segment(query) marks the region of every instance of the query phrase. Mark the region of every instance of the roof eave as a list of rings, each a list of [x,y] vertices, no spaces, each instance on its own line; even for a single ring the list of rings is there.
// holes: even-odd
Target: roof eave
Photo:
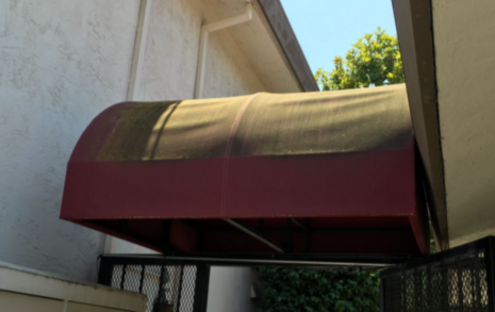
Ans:
[[[287,60],[301,87],[301,90],[305,92],[320,91],[305,56],[301,48],[294,32],[282,6],[279,0],[256,0],[256,4],[258,5],[262,12],[266,21],[270,27],[277,40],[279,45]]]

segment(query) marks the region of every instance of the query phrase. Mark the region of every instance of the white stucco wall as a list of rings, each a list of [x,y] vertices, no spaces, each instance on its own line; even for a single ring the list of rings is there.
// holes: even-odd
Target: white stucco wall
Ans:
[[[103,235],[91,230],[58,219],[67,161],[78,138],[92,118],[112,103],[124,101],[128,83],[139,4],[139,0],[56,0],[52,1],[0,0],[0,260],[65,276],[72,279],[88,281],[94,279],[96,268],[96,258],[103,248]]]
[[[151,11],[148,34],[144,52],[145,58],[141,68],[142,80],[139,86],[140,100],[147,101],[190,99],[194,98],[194,92],[198,58],[201,25],[205,22],[206,16],[210,19],[215,18],[215,12],[208,4],[206,0],[151,0]],[[264,86],[252,69],[249,63],[226,29],[210,34],[208,47],[205,77],[205,90],[203,96],[207,98],[237,96],[266,91]],[[150,250],[115,238],[107,239],[105,252],[114,253],[155,253]],[[236,0],[242,5],[243,1]]]
[[[208,4],[208,0],[154,0],[152,4],[150,24],[143,68],[143,77],[140,88],[143,100],[162,100],[193,99],[198,58],[201,25],[206,21],[206,15],[210,22],[215,21],[215,12]],[[226,30],[222,30],[211,34],[208,46],[205,80],[205,91],[203,95],[205,98],[224,97],[249,94],[266,90],[254,72],[244,56]],[[244,1],[234,0],[242,5]]]
[[[51,1],[19,0],[0,0],[0,260],[82,281],[94,281],[96,274],[96,258],[102,252],[125,253],[150,252],[144,248],[116,239],[106,240],[102,234],[58,219],[67,162],[74,146],[85,127],[97,114],[110,105],[126,99],[140,0],[55,0]],[[209,20],[215,13],[203,0],[153,0],[140,89],[141,100],[164,100],[189,99],[193,97],[199,46],[200,27],[207,13]],[[265,91],[264,87],[227,31],[220,31],[210,36],[204,97],[227,97]],[[209,311],[252,311],[249,299],[251,269],[245,268],[214,268],[211,274]]]
[[[70,279],[94,281],[97,255],[104,250],[105,238],[99,233],[58,219],[67,161],[78,138],[89,122],[100,112],[111,104],[125,100],[127,90],[140,0],[57,0],[51,1],[1,0],[0,8],[0,260],[60,275]],[[199,0],[153,0],[152,14],[143,67],[143,79],[140,87],[143,100],[189,99],[193,97],[200,29],[208,6]],[[205,97],[225,97],[264,91],[264,87],[227,31],[220,31],[210,36]],[[213,290],[234,299],[250,282],[249,278],[240,289],[241,277],[249,275],[250,269],[239,269],[233,273],[216,269],[212,277]],[[145,250],[121,241],[117,241],[106,249],[115,252],[144,252]],[[231,281],[236,281],[236,288],[231,287]],[[214,12],[208,12],[210,20]]]
[[[169,0],[167,1],[154,1],[151,10],[151,17],[145,54],[146,55],[142,70],[143,76],[140,87],[140,93],[144,100],[148,101],[161,100],[190,99],[194,97],[194,92],[200,37],[200,29],[206,15],[211,19],[215,14],[206,4],[208,0],[201,1],[195,0]],[[205,98],[234,96],[266,91],[266,89],[254,72],[243,54],[230,36],[228,31],[224,30],[210,34],[209,39],[206,67],[204,95]],[[254,306],[250,298],[252,273],[250,268],[232,268],[212,267],[210,274],[210,281],[207,310],[212,312],[231,311],[242,312],[254,311]],[[117,239],[112,239],[111,250],[116,253],[148,252],[144,248],[127,243]]]

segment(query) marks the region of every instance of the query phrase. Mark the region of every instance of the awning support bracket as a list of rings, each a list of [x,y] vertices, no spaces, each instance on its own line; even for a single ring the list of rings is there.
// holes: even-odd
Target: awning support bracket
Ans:
[[[288,252],[292,252],[293,250],[293,246],[292,227],[292,222],[296,219],[290,218],[288,218],[286,222],[287,241],[286,246],[287,244],[287,250]]]
[[[306,231],[308,231],[308,228],[304,225],[298,220],[295,218],[291,218],[290,220],[299,227],[303,230]]]
[[[308,252],[308,254],[311,250],[311,219],[309,218],[307,218],[307,224],[306,247],[306,252]]]
[[[310,252],[311,233],[310,224],[310,220],[308,217],[306,223],[308,224],[306,225],[305,225],[297,219],[295,218],[290,218],[291,222],[297,225],[298,227],[306,232],[306,252]]]
[[[174,247],[171,243],[171,230],[172,220],[164,220],[164,235],[163,239],[162,248],[164,251],[171,251],[175,248]]]
[[[125,235],[129,234],[127,232],[127,220],[123,219],[121,220],[120,220],[119,224],[120,232]]]
[[[284,248],[273,242],[267,238],[257,231],[251,228],[240,223],[239,221],[231,219],[223,219],[227,222],[242,231],[261,242],[275,250],[281,253],[285,253],[286,251]]]

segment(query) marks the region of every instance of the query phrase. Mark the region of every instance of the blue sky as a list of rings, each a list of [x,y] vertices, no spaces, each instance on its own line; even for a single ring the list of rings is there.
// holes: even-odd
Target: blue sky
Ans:
[[[333,67],[333,60],[335,56],[345,57],[346,53],[358,39],[366,33],[373,33],[378,26],[385,30],[390,34],[395,35],[396,31],[391,0],[281,0],[283,6],[313,73],[319,68],[330,71]]]

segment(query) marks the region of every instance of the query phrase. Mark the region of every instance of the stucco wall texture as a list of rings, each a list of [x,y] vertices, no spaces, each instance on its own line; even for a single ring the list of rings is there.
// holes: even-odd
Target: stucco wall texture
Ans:
[[[450,246],[453,247],[489,235],[495,235],[495,210],[493,206],[495,202],[495,140],[495,107],[494,102],[495,44],[493,33],[495,26],[495,2],[491,0],[467,1],[432,0],[433,12],[437,80],[441,137],[444,163]]]
[[[55,0],[51,1],[33,0],[0,0],[0,260],[84,281],[94,281],[97,257],[104,249],[104,235],[58,219],[67,162],[75,143],[89,122],[101,111],[112,104],[125,100],[129,79],[140,0]],[[203,18],[200,0],[153,0],[152,14],[146,47],[141,90],[142,100],[165,100],[188,99],[193,97],[200,29]],[[210,36],[209,59],[206,74],[206,97],[220,97],[253,93],[265,90],[228,33],[221,31]]]
[[[87,0],[83,1],[71,0],[43,1],[3,0],[0,21],[4,27],[0,37],[0,260],[65,276],[77,280],[93,280],[96,268],[95,259],[101,251],[103,235],[58,219],[65,175],[66,163],[78,138],[91,119],[110,104],[124,100],[127,88],[139,5],[138,0]]]
[[[208,1],[188,0],[154,0],[152,3],[150,25],[146,47],[145,62],[143,69],[143,77],[140,88],[143,100],[150,101],[168,99],[172,100],[185,99],[193,99],[194,93],[201,27],[205,21],[204,14],[214,17],[215,13],[208,5]],[[210,34],[207,54],[204,98],[238,96],[267,90],[254,73],[246,59],[226,30],[221,30]],[[244,1],[238,1],[241,5]]]

